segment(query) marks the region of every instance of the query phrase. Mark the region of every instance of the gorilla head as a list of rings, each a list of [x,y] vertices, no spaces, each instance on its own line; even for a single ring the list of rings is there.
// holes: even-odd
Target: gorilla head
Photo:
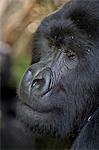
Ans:
[[[20,101],[18,105],[18,115],[22,122],[34,133],[38,135],[42,135],[57,136],[64,137],[73,133],[77,133],[85,123],[88,118],[98,107],[99,87],[99,29],[99,3],[95,0],[94,1],[88,0],[74,0],[74,1],[67,3],[63,8],[47,17],[43,20],[35,33],[33,37],[33,58],[31,66],[27,70],[20,84],[19,91],[19,95]]]

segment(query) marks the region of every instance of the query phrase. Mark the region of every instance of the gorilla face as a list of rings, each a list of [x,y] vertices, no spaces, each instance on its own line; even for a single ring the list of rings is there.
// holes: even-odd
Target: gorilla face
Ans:
[[[96,108],[98,104],[98,93],[99,83],[98,79],[99,75],[99,64],[96,62],[99,62],[99,51],[96,45],[93,40],[95,37],[89,38],[89,34],[86,30],[80,28],[80,27],[76,21],[72,19],[76,17],[68,13],[70,8],[66,9],[69,4],[74,8],[73,4],[69,3],[56,13],[51,15],[44,19],[39,27],[35,33],[33,39],[33,58],[31,66],[27,70],[24,75],[19,87],[19,95],[20,101],[18,104],[17,110],[18,116],[23,123],[35,134],[43,135],[59,136],[63,137],[75,132],[81,128],[90,115]],[[93,30],[90,34],[93,34]],[[78,19],[82,19],[82,17]]]

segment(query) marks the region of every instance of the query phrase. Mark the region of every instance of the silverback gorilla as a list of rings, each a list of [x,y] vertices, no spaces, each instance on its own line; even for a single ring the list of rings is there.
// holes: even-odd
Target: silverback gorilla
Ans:
[[[79,149],[90,149],[98,150],[99,148],[99,85],[99,0],[72,0],[65,5],[60,9],[54,13],[46,17],[41,23],[37,30],[33,36],[33,59],[31,65],[27,70],[20,84],[18,93],[20,100],[17,105],[17,116],[25,126],[30,132],[32,134],[37,138],[36,142],[41,142],[41,146],[38,146],[38,150],[42,147],[44,150],[46,146],[48,149],[62,149],[66,148]],[[56,147],[53,148],[53,140]],[[47,147],[47,142],[51,144]]]

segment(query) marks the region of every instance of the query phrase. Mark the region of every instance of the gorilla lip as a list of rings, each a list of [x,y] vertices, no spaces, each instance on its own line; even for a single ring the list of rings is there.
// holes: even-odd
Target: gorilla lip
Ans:
[[[30,105],[26,103],[22,103],[22,104],[30,109],[35,112],[42,113],[48,113],[53,112],[54,109],[45,109],[47,108],[43,109],[40,109],[31,107]]]

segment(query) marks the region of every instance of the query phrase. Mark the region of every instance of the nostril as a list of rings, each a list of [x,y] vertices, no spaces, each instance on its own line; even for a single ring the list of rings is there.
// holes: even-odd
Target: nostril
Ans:
[[[34,80],[32,80],[31,86],[31,90],[33,93],[31,94],[43,95],[49,91],[50,90],[50,86],[51,82],[52,72],[50,68],[47,68],[45,69],[40,72],[35,76],[34,75]]]
[[[43,78],[41,79],[34,79],[32,83],[31,87],[39,86],[39,88],[44,86],[45,82],[45,79]]]

